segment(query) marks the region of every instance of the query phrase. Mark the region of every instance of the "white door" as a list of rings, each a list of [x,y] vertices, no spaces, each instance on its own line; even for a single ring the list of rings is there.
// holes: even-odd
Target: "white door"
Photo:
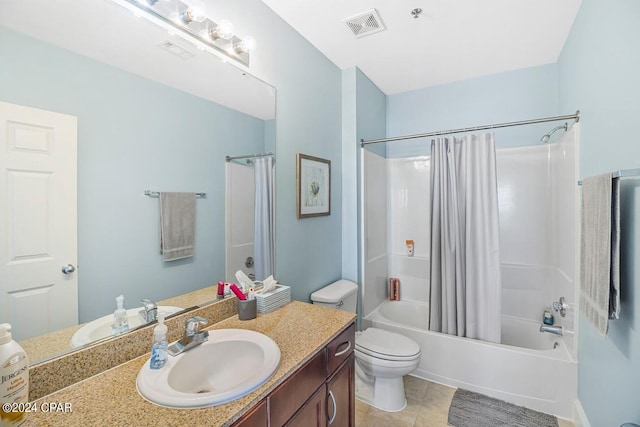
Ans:
[[[63,266],[69,265],[68,270],[76,269],[77,260],[77,117],[0,102],[0,322],[10,322],[13,327],[12,336],[19,341],[76,324],[78,320],[77,293],[78,271],[63,273]]]

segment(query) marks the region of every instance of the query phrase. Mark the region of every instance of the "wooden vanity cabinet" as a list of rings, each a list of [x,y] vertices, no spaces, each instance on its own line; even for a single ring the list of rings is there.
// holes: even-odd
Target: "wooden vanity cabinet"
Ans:
[[[264,399],[261,401],[245,414],[237,421],[232,426],[253,427],[268,427],[268,415],[267,408],[266,399]]]
[[[295,414],[285,425],[287,427],[327,427],[327,414],[326,410],[327,406],[327,396],[326,385],[323,384],[312,396]]]
[[[284,382],[277,387],[267,398],[270,422],[270,426],[282,426],[297,413],[320,387],[324,387],[327,376],[326,372],[327,360],[326,348],[324,348],[307,363],[293,374]]]
[[[303,366],[295,372],[247,414],[232,425],[236,427],[250,427],[267,425],[271,427],[353,427],[355,423],[355,357],[353,353],[355,342],[355,324],[352,324],[318,352]],[[266,408],[256,411],[257,407],[263,405],[266,400]]]
[[[352,353],[349,358],[316,392],[295,414],[285,425],[285,427],[345,427],[354,426],[355,418],[354,357]]]

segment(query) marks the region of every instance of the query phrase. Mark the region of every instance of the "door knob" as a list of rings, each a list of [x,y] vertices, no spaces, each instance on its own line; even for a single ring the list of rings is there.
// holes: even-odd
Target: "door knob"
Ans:
[[[76,268],[71,264],[67,264],[67,265],[62,266],[61,271],[65,274],[70,274],[74,272],[75,272]]]

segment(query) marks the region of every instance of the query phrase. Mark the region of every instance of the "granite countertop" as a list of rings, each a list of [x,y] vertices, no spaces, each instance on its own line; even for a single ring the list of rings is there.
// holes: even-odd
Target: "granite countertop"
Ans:
[[[354,321],[355,314],[296,301],[294,301],[269,314],[258,314],[258,318],[247,321],[239,321],[237,315],[212,325],[209,330],[231,328],[251,329],[269,336],[279,345],[281,352],[280,365],[270,380],[257,390],[230,403],[202,409],[169,409],[148,402],[139,395],[136,388],[136,377],[143,364],[148,362],[149,355],[142,356],[38,400],[33,405],[39,409],[45,401],[50,408],[52,403],[58,404],[59,412],[36,412],[28,414],[25,426],[50,426],[123,425],[151,426],[156,425],[197,425],[228,426],[267,395],[273,389]]]

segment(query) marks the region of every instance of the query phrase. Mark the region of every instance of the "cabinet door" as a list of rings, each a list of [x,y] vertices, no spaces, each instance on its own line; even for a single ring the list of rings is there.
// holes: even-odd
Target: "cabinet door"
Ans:
[[[328,382],[327,393],[327,425],[333,427],[353,427],[355,424],[355,367],[354,365],[355,355],[352,353],[347,360],[336,372]]]
[[[326,412],[327,402],[327,395],[326,386],[324,383],[316,392],[285,425],[287,427],[326,427],[327,423],[327,416]]]
[[[234,427],[268,427],[268,421],[266,400],[264,400],[259,403],[252,409],[248,413],[243,416],[232,425]]]
[[[308,400],[326,381],[327,377],[326,373],[327,365],[326,348],[322,348],[322,350],[317,354],[304,366],[297,371],[267,397],[269,409],[270,427],[279,427],[285,424]]]

